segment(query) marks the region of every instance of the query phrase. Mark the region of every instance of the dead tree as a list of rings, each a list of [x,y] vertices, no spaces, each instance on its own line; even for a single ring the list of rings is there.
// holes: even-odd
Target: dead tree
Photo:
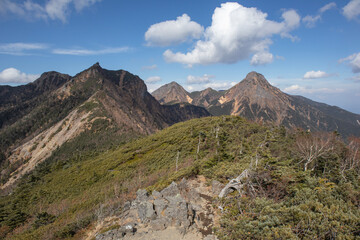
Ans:
[[[360,138],[357,138],[353,137],[349,139],[348,149],[346,157],[343,159],[342,159],[340,167],[342,176],[344,177],[345,174],[343,173],[346,171],[360,168]]]
[[[332,134],[322,133],[314,135],[308,134],[301,136],[296,139],[296,150],[300,157],[300,163],[304,164],[304,171],[308,170],[310,163],[314,167],[310,170],[314,170],[316,165],[316,160],[321,157],[331,152],[334,148],[333,142],[334,138]]]

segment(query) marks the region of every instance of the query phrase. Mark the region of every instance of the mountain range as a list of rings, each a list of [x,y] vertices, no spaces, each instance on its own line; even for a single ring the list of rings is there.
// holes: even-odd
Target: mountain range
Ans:
[[[105,143],[112,139],[116,141],[130,139],[137,136],[147,135],[181,121],[210,115],[204,108],[186,104],[177,104],[169,106],[159,104],[157,100],[148,93],[145,83],[137,76],[123,70],[115,71],[105,70],[97,63],[73,77],[68,75],[55,72],[49,72],[42,74],[40,78],[33,82],[26,85],[16,87],[6,86],[0,86],[0,163],[2,167],[1,176],[1,190],[9,188],[17,179],[33,169],[41,162],[50,156],[66,142],[85,134],[89,134],[88,138],[93,140],[96,147],[108,147]],[[83,146],[84,149],[90,146]],[[103,136],[106,132],[107,136]]]
[[[44,73],[33,83],[17,87],[0,86],[0,239],[94,239],[101,240],[126,239],[190,239],[194,240],[229,239],[353,239],[359,236],[360,212],[359,208],[360,138],[352,137],[346,142],[334,132],[322,133],[317,131],[336,131],[344,136],[359,135],[359,115],[298,96],[291,96],[270,85],[260,73],[250,72],[243,81],[226,91],[216,91],[210,88],[190,94],[175,82],[163,86],[151,95],[142,79],[124,70],[113,71],[104,69],[97,63],[74,76],[53,72]]]
[[[206,108],[211,114],[216,116],[223,115],[230,115],[241,116],[253,121],[262,122],[269,122],[284,126],[288,128],[299,128],[312,131],[337,131],[345,138],[352,135],[360,136],[360,115],[352,113],[338,107],[316,102],[301,96],[295,96],[287,94],[270,84],[263,75],[256,72],[250,72],[243,80],[228,90],[223,91],[219,91],[209,88],[199,91],[189,93],[180,85],[174,82],[165,85],[154,91],[152,94],[160,103],[169,105],[177,103],[184,102]]]

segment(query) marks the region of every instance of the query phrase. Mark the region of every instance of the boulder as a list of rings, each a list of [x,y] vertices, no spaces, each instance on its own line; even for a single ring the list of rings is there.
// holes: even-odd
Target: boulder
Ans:
[[[157,215],[160,216],[161,216],[162,211],[168,206],[168,202],[164,199],[162,198],[158,198],[160,199],[155,199],[154,202],[155,210]]]
[[[212,188],[212,193],[215,195],[219,195],[221,191],[224,187],[224,184],[220,183],[219,181],[213,180],[211,184]]]
[[[155,190],[152,192],[152,196],[154,197],[154,199],[162,198],[163,196],[161,193]]]
[[[143,222],[147,222],[150,220],[156,219],[156,214],[154,209],[154,205],[150,202],[140,202],[137,207],[139,219]]]
[[[163,218],[159,218],[154,220],[153,219],[150,223],[150,228],[151,226],[152,230],[157,231],[166,229],[169,223],[167,219]]]
[[[141,202],[146,201],[147,201],[149,196],[147,191],[144,189],[139,189],[136,194],[137,196],[135,201]]]
[[[172,182],[169,186],[161,191],[161,194],[165,197],[172,197],[177,195],[180,194],[180,191],[176,183],[174,182]]]

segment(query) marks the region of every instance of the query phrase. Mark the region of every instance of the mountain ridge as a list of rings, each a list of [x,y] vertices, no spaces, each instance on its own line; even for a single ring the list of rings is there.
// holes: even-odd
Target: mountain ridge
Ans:
[[[345,138],[352,135],[360,136],[360,115],[352,113],[338,107],[316,102],[306,98],[287,94],[270,84],[263,75],[253,71],[247,74],[244,79],[229,89],[224,91],[219,91],[207,89],[187,94],[191,99],[191,103],[195,105],[204,107],[212,114],[216,116],[221,115],[229,115],[242,116],[253,121],[266,122],[270,122],[290,128],[300,128],[312,131],[337,131]],[[165,92],[165,88],[160,87],[161,91],[155,90],[167,96],[167,101],[173,103],[180,101]],[[159,94],[154,96],[160,100],[163,96]],[[209,92],[212,92],[211,97],[209,97]],[[184,95],[181,99],[187,99]],[[162,104],[168,104],[164,100]]]
[[[112,71],[103,68],[97,63],[72,77],[53,72],[45,73],[33,83],[27,85],[13,88],[0,86],[0,97],[10,94],[14,96],[8,104],[3,106],[0,113],[0,120],[2,124],[0,130],[0,165],[2,169],[0,176],[2,190],[10,189],[13,184],[25,174],[33,169],[68,141],[78,138],[85,134],[89,136],[85,139],[79,145],[83,149],[90,150],[86,143],[91,138],[99,140],[94,143],[100,149],[108,148],[108,139],[113,139],[115,143],[121,141],[120,135],[125,142],[135,137],[150,134],[181,121],[210,115],[204,108],[191,105],[177,104],[170,106],[163,106],[149,93],[143,80],[127,71],[123,70]],[[34,93],[31,98],[23,97],[16,98],[16,93],[23,88],[29,89],[28,94]],[[103,135],[108,134],[107,139]]]

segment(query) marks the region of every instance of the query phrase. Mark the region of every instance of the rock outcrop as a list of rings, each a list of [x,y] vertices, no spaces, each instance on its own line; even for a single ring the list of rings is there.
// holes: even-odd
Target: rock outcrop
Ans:
[[[207,239],[217,239],[213,234],[213,230],[216,220],[216,211],[212,206],[213,197],[218,194],[219,186],[215,189],[211,187],[206,187],[201,179],[187,181],[184,178],[178,185],[174,182],[160,192],[155,191],[150,195],[147,191],[142,189],[137,191],[137,196],[134,201],[125,203],[123,209],[116,226],[113,226],[114,229],[96,235],[96,240],[107,240],[124,238],[125,239]]]

